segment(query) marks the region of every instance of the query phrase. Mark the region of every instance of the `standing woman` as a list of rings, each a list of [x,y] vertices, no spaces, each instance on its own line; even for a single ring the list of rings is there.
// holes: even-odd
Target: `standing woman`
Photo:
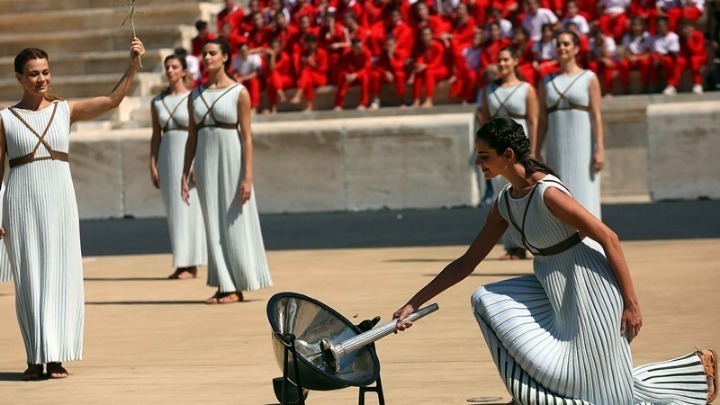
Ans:
[[[69,375],[61,362],[82,359],[84,310],[82,262],[77,204],[70,171],[68,153],[70,125],[75,122],[92,119],[118,106],[127,93],[145,50],[140,40],[135,38],[131,44],[130,64],[120,81],[108,96],[82,100],[62,101],[48,93],[52,81],[47,52],[34,48],[25,49],[16,56],[14,64],[17,79],[24,90],[23,99],[13,106],[0,111],[0,179],[3,175],[5,154],[9,159],[10,172],[8,178],[3,217],[5,243],[15,282],[16,310],[26,350],[28,367],[22,375],[24,380],[36,380],[42,377],[46,363],[48,378],[64,378]]]
[[[224,40],[209,40],[202,50],[202,62],[210,77],[207,82],[193,90],[188,101],[189,121],[189,133],[185,154],[185,162],[181,181],[182,195],[186,203],[190,203],[190,191],[188,180],[191,165],[194,159],[198,193],[205,221],[209,259],[208,268],[208,285],[217,287],[217,292],[205,302],[210,304],[239,302],[243,300],[242,290],[251,291],[272,286],[266,258],[252,184],[253,176],[253,150],[250,113],[251,107],[250,97],[244,86],[233,81],[226,72],[230,59],[230,48]]]
[[[605,161],[603,129],[601,115],[601,93],[599,81],[592,71],[580,68],[576,62],[576,56],[579,50],[579,37],[572,31],[561,31],[557,37],[557,57],[560,67],[560,71],[545,78],[540,89],[540,123],[538,131],[538,141],[535,147],[535,156],[540,157],[540,152],[547,134],[546,163],[555,170],[578,202],[599,219],[601,218],[600,194],[600,178],[599,171],[603,168]]]
[[[177,180],[182,174],[185,150],[188,134],[188,116],[187,101],[190,91],[186,84],[188,74],[186,60],[175,55],[170,55],[164,60],[164,64],[169,87],[153,100],[151,107],[153,130],[151,142],[150,171],[153,185],[160,189],[166,211],[175,271],[169,279],[182,279],[195,278],[197,274],[197,266],[207,264],[206,242],[202,214],[195,191],[191,190],[189,198],[191,202],[189,206],[183,203],[181,195],[180,184]]]
[[[497,63],[500,79],[486,86],[482,92],[482,97],[479,97],[478,120],[481,125],[496,117],[508,117],[519,123],[523,128],[524,132],[529,138],[531,151],[536,143],[537,129],[538,101],[536,92],[530,84],[520,79],[518,71],[519,61],[521,51],[514,47],[507,47],[500,50],[497,55]],[[507,233],[501,238],[506,253],[499,259],[504,260],[513,260],[526,258],[525,248],[513,242]],[[508,182],[503,176],[497,176],[491,180],[493,188],[497,195]]]

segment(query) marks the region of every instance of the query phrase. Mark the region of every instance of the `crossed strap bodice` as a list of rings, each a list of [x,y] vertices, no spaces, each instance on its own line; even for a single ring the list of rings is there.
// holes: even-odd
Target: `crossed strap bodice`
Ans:
[[[45,138],[49,130],[52,126],[57,110],[59,103],[55,101],[51,116],[42,134],[39,134],[13,107],[9,107],[9,111],[33,134],[38,138],[38,142],[31,152],[25,155],[10,159],[8,164],[11,168],[41,160],[58,160],[66,162],[69,162],[69,157],[68,153],[54,150]],[[49,156],[36,157],[36,154],[41,145],[45,147],[49,154]]]
[[[491,118],[495,118],[499,116],[501,111],[504,110],[506,114],[504,116],[515,119],[527,119],[527,114],[520,114],[512,112],[508,109],[507,104],[517,90],[523,86],[523,83],[519,83],[521,84],[516,85],[505,98],[501,100],[496,91],[500,88],[499,86],[491,93],[496,100],[498,101],[499,105],[498,107],[492,115]],[[485,94],[486,100],[487,104],[487,94]],[[490,106],[488,103],[488,110]]]
[[[215,117],[213,109],[216,103],[226,95],[240,84],[236,84],[231,86],[224,92],[214,100],[212,104],[209,104],[203,95],[204,92],[201,89],[199,92],[199,97],[205,106],[206,106],[207,110],[202,117],[197,123],[197,129],[199,130],[206,127],[213,127],[227,129],[237,129],[238,122],[230,123],[225,123],[220,121]],[[209,116],[213,119],[213,123],[206,123],[207,117]]]
[[[555,82],[556,75],[555,74],[550,82],[554,89],[558,93],[559,97],[556,103],[552,106],[548,108],[547,112],[552,113],[557,111],[574,109],[589,112],[589,106],[585,106],[573,103],[568,99],[567,94],[568,92],[579,79],[588,71],[584,71],[579,73],[565,89],[564,91],[560,91],[557,86]],[[568,107],[560,107],[560,105],[563,100],[567,101]]]
[[[187,95],[178,102],[172,110],[170,109],[165,100],[164,96],[159,98],[164,108],[169,115],[167,119],[161,128],[163,132],[168,132],[166,131],[173,130],[186,131],[189,129],[187,125],[183,125],[176,119],[175,114],[181,105],[186,105],[185,102],[189,96]],[[175,124],[175,128],[170,128],[170,124],[171,122]]]

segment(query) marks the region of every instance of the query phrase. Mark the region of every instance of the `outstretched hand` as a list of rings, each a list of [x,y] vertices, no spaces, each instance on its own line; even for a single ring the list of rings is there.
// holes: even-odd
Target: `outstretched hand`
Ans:
[[[396,326],[398,331],[403,331],[408,328],[412,327],[413,323],[410,321],[406,321],[406,318],[410,315],[414,313],[417,309],[410,304],[406,304],[406,305],[397,310],[393,315],[393,319],[396,319]]]
[[[621,334],[625,335],[627,332],[628,341],[631,342],[639,333],[639,331],[642,326],[642,315],[638,304],[627,304],[626,302],[621,319]]]

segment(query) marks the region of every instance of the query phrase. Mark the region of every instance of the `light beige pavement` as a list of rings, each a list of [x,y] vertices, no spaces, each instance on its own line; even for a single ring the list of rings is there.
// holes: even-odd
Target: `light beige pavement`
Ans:
[[[300,292],[324,302],[355,322],[381,314],[385,321],[406,299],[466,248],[454,247],[281,251],[268,252],[275,288],[246,294],[247,303],[210,307],[202,302],[214,291],[205,285],[205,271],[194,281],[170,281],[162,279],[170,272],[170,255],[100,257],[85,259],[86,315],[84,361],[67,363],[71,376],[65,380],[21,382],[18,375],[25,367],[25,354],[14,310],[13,284],[0,283],[0,404],[206,404],[214,402],[251,405],[276,403],[270,379],[282,375],[272,354],[270,330],[265,311],[268,298],[280,291]],[[469,278],[437,298],[441,310],[418,322],[410,331],[385,338],[377,343],[387,404],[468,404],[467,399],[484,397],[492,403],[504,403],[510,399],[496,373],[483,338],[469,307],[470,294],[479,285],[531,272],[531,261],[506,262],[487,260]],[[644,313],[644,328],[632,347],[636,365],[667,359],[693,351],[695,346],[720,348],[720,239],[632,242],[623,243]],[[357,404],[357,388],[310,393],[308,404]],[[496,258],[501,254],[499,246],[489,257]],[[378,403],[370,395],[367,404]]]

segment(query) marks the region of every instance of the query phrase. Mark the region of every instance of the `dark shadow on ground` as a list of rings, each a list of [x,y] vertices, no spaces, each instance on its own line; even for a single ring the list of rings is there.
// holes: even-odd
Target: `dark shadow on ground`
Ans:
[[[201,305],[219,306],[230,305],[241,305],[243,304],[263,300],[251,299],[246,299],[241,302],[229,304],[206,304],[204,300],[180,300],[158,301],[96,301],[86,302],[85,305],[103,306],[118,305]]]
[[[297,214],[282,214],[260,215],[265,245],[268,250],[315,249],[469,245],[481,229],[488,211],[486,207],[448,209]],[[714,238],[720,237],[720,201],[698,200],[635,204],[616,204],[603,206],[603,220],[624,240],[652,240]],[[162,218],[81,221],[82,252],[87,256],[168,253],[170,249],[166,220]]]
[[[107,278],[84,278],[84,281],[99,282],[110,281],[114,282],[119,281],[169,281],[168,277],[129,277]]]

